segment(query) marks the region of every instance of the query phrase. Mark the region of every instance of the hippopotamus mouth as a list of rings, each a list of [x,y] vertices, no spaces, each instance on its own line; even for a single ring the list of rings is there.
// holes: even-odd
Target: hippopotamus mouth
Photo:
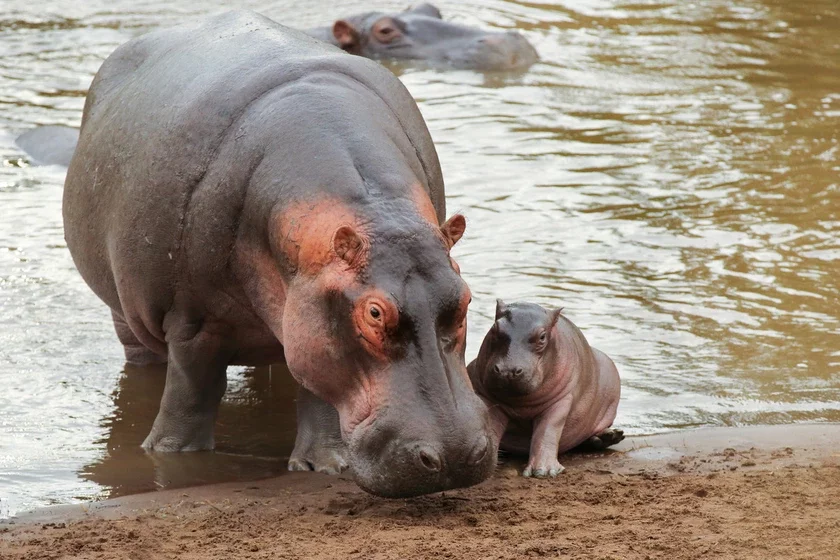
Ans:
[[[422,4],[399,13],[368,12],[337,20],[331,28],[318,28],[308,31],[310,35],[338,46],[350,53],[376,59],[418,60],[459,68],[491,71],[524,69],[530,66],[539,59],[537,52],[524,36],[514,31],[498,32],[479,29],[444,21],[439,10],[430,4]]]

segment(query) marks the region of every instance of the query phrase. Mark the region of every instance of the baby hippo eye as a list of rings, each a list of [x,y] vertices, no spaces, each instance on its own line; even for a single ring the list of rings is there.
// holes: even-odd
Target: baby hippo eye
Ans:
[[[371,317],[376,320],[380,320],[382,314],[381,310],[378,306],[374,305],[372,305],[369,310],[370,314]]]
[[[539,341],[540,343],[544,343],[546,341],[547,337],[547,333],[548,332],[544,331],[540,334],[539,339]]]

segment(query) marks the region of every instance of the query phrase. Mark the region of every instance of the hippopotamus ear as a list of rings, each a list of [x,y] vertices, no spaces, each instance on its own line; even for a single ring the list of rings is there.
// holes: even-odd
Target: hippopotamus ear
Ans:
[[[359,267],[363,265],[367,252],[367,244],[363,238],[350,226],[345,225],[338,228],[333,236],[332,243],[332,248],[335,254],[347,263],[350,267]]]
[[[339,46],[344,50],[353,54],[359,54],[361,45],[361,38],[359,32],[352,24],[345,20],[337,20],[334,24],[332,29],[333,35]]]
[[[556,324],[562,313],[563,308],[559,308],[557,309],[549,311],[549,320],[550,318],[549,327],[553,328]]]
[[[416,6],[407,8],[405,11],[412,12],[420,14],[439,19],[442,19],[442,15],[438,8],[431,4],[427,3],[423,3]]]
[[[495,320],[497,321],[503,316],[507,313],[507,306],[502,299],[497,299],[496,302]]]
[[[466,226],[466,221],[463,215],[459,214],[456,214],[451,217],[441,226],[440,230],[450,250],[458,241],[463,236]]]

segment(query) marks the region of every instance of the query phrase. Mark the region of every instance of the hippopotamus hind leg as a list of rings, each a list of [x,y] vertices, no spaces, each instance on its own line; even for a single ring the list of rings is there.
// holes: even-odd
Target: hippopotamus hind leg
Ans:
[[[611,428],[591,437],[575,448],[576,451],[599,451],[619,443],[625,439],[624,432],[620,429]]]
[[[165,387],[159,411],[152,428],[142,446],[148,450],[169,452],[207,450],[214,449],[214,427],[219,405],[226,389],[226,368],[234,352],[225,343],[231,339],[223,329],[199,320],[178,322],[167,329],[168,363]]]
[[[289,460],[288,469],[292,471],[315,471],[327,474],[339,474],[347,468],[346,446],[341,437],[338,413],[333,406],[320,399],[301,386],[298,391],[297,406],[297,432],[295,446]]]
[[[112,316],[116,333],[124,348],[126,362],[133,365],[142,366],[166,363],[166,357],[162,356],[151,350],[141,343],[134,334],[122,316],[112,310]]]

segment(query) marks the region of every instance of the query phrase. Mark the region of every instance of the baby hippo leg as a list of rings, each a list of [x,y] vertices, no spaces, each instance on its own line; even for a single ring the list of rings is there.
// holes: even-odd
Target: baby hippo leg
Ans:
[[[523,472],[523,476],[540,478],[557,476],[565,470],[558,459],[559,444],[566,421],[572,406],[572,395],[568,395],[550,407],[545,412],[535,419],[531,443],[529,461]]]
[[[576,450],[583,451],[598,451],[603,450],[611,446],[619,443],[625,439],[623,430],[615,428],[610,428],[591,437],[576,447]]]

